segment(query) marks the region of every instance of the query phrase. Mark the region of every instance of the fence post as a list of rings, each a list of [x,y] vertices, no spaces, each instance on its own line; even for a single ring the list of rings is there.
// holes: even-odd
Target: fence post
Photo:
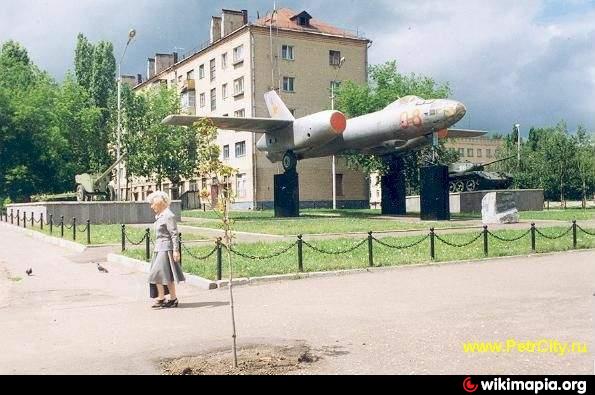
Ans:
[[[26,218],[26,213],[24,210],[23,215],[23,228],[26,228],[26,223],[27,217]]]
[[[125,224],[122,224],[121,227],[121,250],[122,252],[125,251],[126,247],[125,240]]]
[[[91,238],[90,225],[90,221],[89,219],[85,222],[87,222],[87,244],[91,244]]]
[[[217,238],[216,244],[217,252],[217,260],[216,265],[217,275],[217,279],[219,282],[222,278],[222,246],[221,242],[222,240],[221,238]]]
[[[49,227],[50,225],[50,236],[53,232],[53,214],[50,214]]]
[[[535,233],[536,233],[535,223],[532,223],[531,226],[531,248],[533,253],[537,252],[536,251],[536,237]]]
[[[10,214],[11,221],[11,225],[14,224],[14,213],[12,208],[11,210],[11,216]]]
[[[40,226],[41,230],[43,230],[44,222],[44,218],[43,213],[40,213]]]
[[[488,226],[486,225],[484,225],[483,235],[484,243],[484,254],[487,258],[488,254]]]
[[[65,216],[61,215],[61,220],[60,224],[61,228],[61,238],[65,237],[64,236],[64,217]]]
[[[374,266],[373,253],[373,233],[371,230],[368,234],[368,250],[369,266],[372,267]]]
[[[178,243],[178,247],[180,256],[179,261],[180,267],[182,264],[182,233],[179,233],[178,236],[179,236]]]
[[[577,247],[577,224],[576,220],[573,220],[573,226],[572,224],[573,230],[573,249],[576,249]]]
[[[430,251],[431,259],[434,260],[435,258],[435,228],[430,228]]]
[[[299,272],[303,272],[304,271],[303,266],[303,235],[299,235],[297,236],[298,240],[297,242],[298,252],[298,268]]]
[[[149,262],[150,260],[150,228],[147,228],[145,232],[145,246],[146,252],[145,250],[146,256],[146,261]]]
[[[31,219],[31,226],[33,229],[34,225],[34,212],[32,212]]]
[[[76,241],[76,219],[77,218],[73,217],[72,225],[73,231],[73,241]]]
[[[17,226],[20,226],[20,209],[17,209],[17,216],[16,214],[17,220]]]

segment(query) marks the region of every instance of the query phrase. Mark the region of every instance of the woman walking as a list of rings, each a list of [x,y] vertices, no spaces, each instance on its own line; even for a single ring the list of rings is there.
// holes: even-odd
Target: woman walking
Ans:
[[[151,297],[156,299],[155,303],[151,308],[174,308],[178,306],[175,283],[186,281],[180,265],[180,254],[178,242],[179,238],[175,215],[169,208],[170,204],[170,200],[168,195],[161,191],[157,191],[148,195],[147,200],[156,214],[154,226],[156,235],[154,253],[150,268],[149,282],[151,287],[156,287],[156,296],[155,289],[151,289]],[[170,297],[166,302],[165,296],[169,293]]]

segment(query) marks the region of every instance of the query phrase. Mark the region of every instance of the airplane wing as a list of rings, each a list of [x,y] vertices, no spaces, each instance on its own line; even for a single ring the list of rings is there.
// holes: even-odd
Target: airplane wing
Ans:
[[[447,137],[458,138],[468,138],[479,137],[487,134],[489,132],[479,130],[461,129],[449,128],[447,133]]]
[[[223,117],[207,117],[180,115],[170,115],[163,120],[162,124],[177,126],[190,126],[203,119],[210,119],[217,128],[226,130],[247,131],[257,133],[266,133],[275,135],[283,129],[293,124],[292,120],[283,120],[267,118],[245,118]]]

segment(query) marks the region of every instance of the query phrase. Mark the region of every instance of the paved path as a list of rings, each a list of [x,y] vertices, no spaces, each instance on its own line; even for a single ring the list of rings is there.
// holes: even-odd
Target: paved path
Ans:
[[[324,358],[305,373],[490,374],[593,374],[595,262],[595,250],[552,255],[494,260],[476,263],[396,269],[338,277],[310,279],[235,288],[239,345],[256,343],[281,344],[304,341]],[[180,288],[181,309],[150,311],[145,275],[108,264],[109,274],[99,274],[91,257],[73,253],[0,227],[0,374],[23,373],[158,373],[157,362],[160,358],[188,355],[228,347],[231,342],[227,290],[203,291],[186,285]],[[466,354],[461,350],[463,341],[504,341],[510,338],[520,340],[552,339],[587,343],[588,354],[553,355],[524,353],[492,354]],[[31,266],[35,274],[28,278],[24,272]]]

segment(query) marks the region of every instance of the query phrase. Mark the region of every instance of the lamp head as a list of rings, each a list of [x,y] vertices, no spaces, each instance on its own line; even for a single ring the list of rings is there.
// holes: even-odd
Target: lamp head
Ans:
[[[136,35],[136,31],[135,29],[131,29],[128,34],[128,43],[129,43],[133,40]]]

